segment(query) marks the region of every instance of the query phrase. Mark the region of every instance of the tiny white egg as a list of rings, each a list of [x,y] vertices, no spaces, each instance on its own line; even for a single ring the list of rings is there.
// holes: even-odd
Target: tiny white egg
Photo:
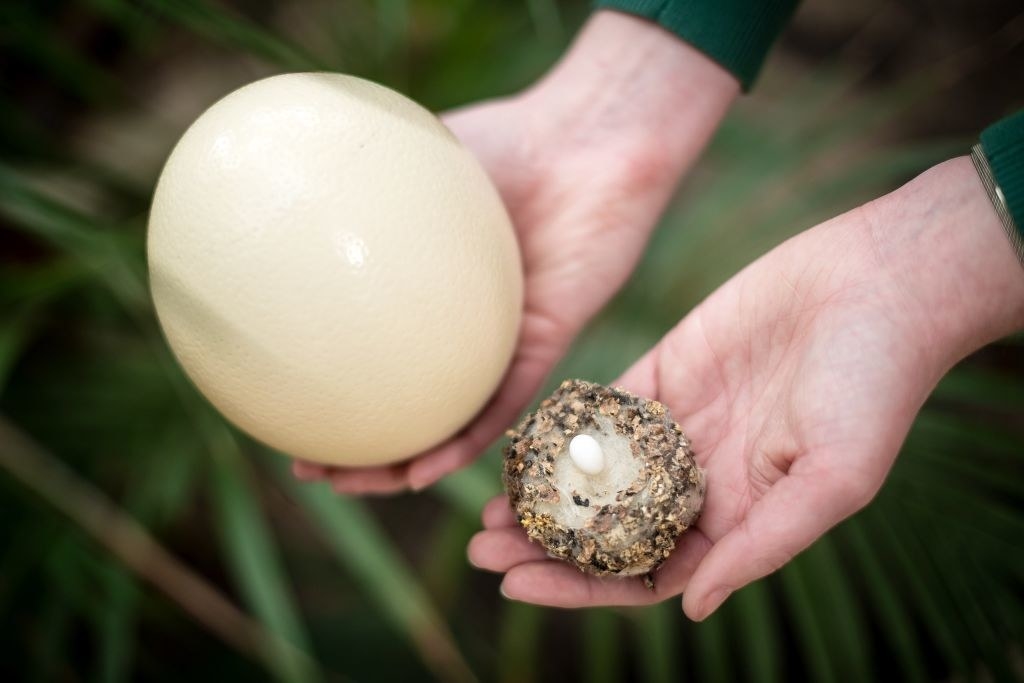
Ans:
[[[597,440],[586,434],[578,434],[571,439],[569,445],[569,454],[575,466],[582,472],[589,475],[598,475],[605,469],[605,458],[601,447]]]

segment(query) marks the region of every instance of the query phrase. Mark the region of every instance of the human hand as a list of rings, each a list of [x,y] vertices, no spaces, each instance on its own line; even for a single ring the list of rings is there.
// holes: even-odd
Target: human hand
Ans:
[[[305,480],[328,478],[339,493],[391,492],[409,487],[420,489],[472,461],[519,415],[580,329],[623,284],[638,261],[650,233],[678,179],[703,148],[739,88],[732,76],[695,50],[650,22],[617,13],[598,11],[566,58],[541,82],[518,96],[465,108],[442,116],[447,126],[476,154],[501,194],[516,229],[525,272],[524,312],[515,356],[497,392],[474,421],[452,439],[410,461],[391,466],[367,468],[336,468],[296,461],[294,475]]]
[[[636,579],[598,579],[550,558],[520,530],[504,496],[490,502],[483,515],[485,529],[472,539],[468,555],[476,566],[506,574],[501,589],[511,599],[564,607],[654,603],[683,592],[682,606],[688,616],[699,621],[715,610],[731,592],[776,570],[841,520],[867,504],[883,482],[918,410],[940,377],[965,354],[1024,325],[1024,274],[968,158],[964,157],[937,166],[894,193],[792,238],[741,272],[700,305],[621,378],[619,385],[665,403],[690,437],[709,484],[702,516],[656,575],[653,592]]]

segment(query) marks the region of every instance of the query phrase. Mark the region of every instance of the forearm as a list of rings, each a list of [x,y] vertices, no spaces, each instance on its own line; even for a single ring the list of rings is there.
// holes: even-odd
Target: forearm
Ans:
[[[678,177],[691,165],[710,138],[739,92],[738,80],[716,62],[651,21],[612,11],[598,11],[589,19],[564,57],[523,96],[534,105],[528,109],[537,113],[533,126],[557,133],[559,149],[581,150],[616,147],[623,162],[652,177],[648,179],[674,185]]]
[[[920,352],[939,375],[963,357],[986,344],[1024,328],[1024,271],[969,158],[961,157],[936,166],[898,190],[867,207],[867,225],[882,274],[890,277],[900,304],[899,310],[916,331],[912,337],[920,346]]]

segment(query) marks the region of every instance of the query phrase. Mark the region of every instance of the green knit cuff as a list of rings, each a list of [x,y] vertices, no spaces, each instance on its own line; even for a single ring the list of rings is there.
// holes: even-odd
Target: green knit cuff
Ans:
[[[1011,116],[1000,121],[983,131],[980,137],[982,146],[1003,200],[1019,234],[1024,238],[1024,109]]]
[[[596,0],[595,7],[613,9],[647,18],[656,22],[706,54],[736,76],[745,91],[750,89],[773,43],[782,30],[798,4],[798,0]]]

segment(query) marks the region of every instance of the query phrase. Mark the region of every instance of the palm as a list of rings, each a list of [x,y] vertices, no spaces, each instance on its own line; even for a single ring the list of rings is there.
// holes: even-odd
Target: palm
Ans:
[[[832,525],[867,502],[882,481],[915,414],[934,381],[900,343],[908,332],[883,289],[891,286],[875,276],[871,259],[851,255],[872,253],[859,214],[850,214],[794,239],[743,271],[697,308],[621,379],[626,388],[665,402],[694,441],[698,462],[706,469],[709,485],[702,517],[658,575],[654,593],[635,581],[599,580],[548,559],[519,532],[504,500],[493,502],[484,514],[487,530],[474,538],[470,557],[485,568],[508,572],[504,588],[509,595],[533,602],[565,606],[650,603],[687,590],[686,609],[691,616],[704,614],[703,603],[713,593],[732,590],[776,569]]]
[[[329,478],[340,493],[390,492],[411,486],[420,488],[473,461],[528,403],[584,323],[610,298],[636,265],[650,230],[670,193],[675,178],[650,182],[655,169],[644,170],[627,154],[605,147],[590,152],[586,140],[572,153],[564,152],[567,140],[546,144],[539,130],[534,130],[529,110],[516,99],[476,106],[445,116],[445,123],[476,154],[499,190],[513,220],[523,259],[525,283],[524,311],[517,350],[504,379],[495,396],[467,428],[446,443],[405,463],[388,467],[343,469],[296,462],[295,474],[304,479]]]

